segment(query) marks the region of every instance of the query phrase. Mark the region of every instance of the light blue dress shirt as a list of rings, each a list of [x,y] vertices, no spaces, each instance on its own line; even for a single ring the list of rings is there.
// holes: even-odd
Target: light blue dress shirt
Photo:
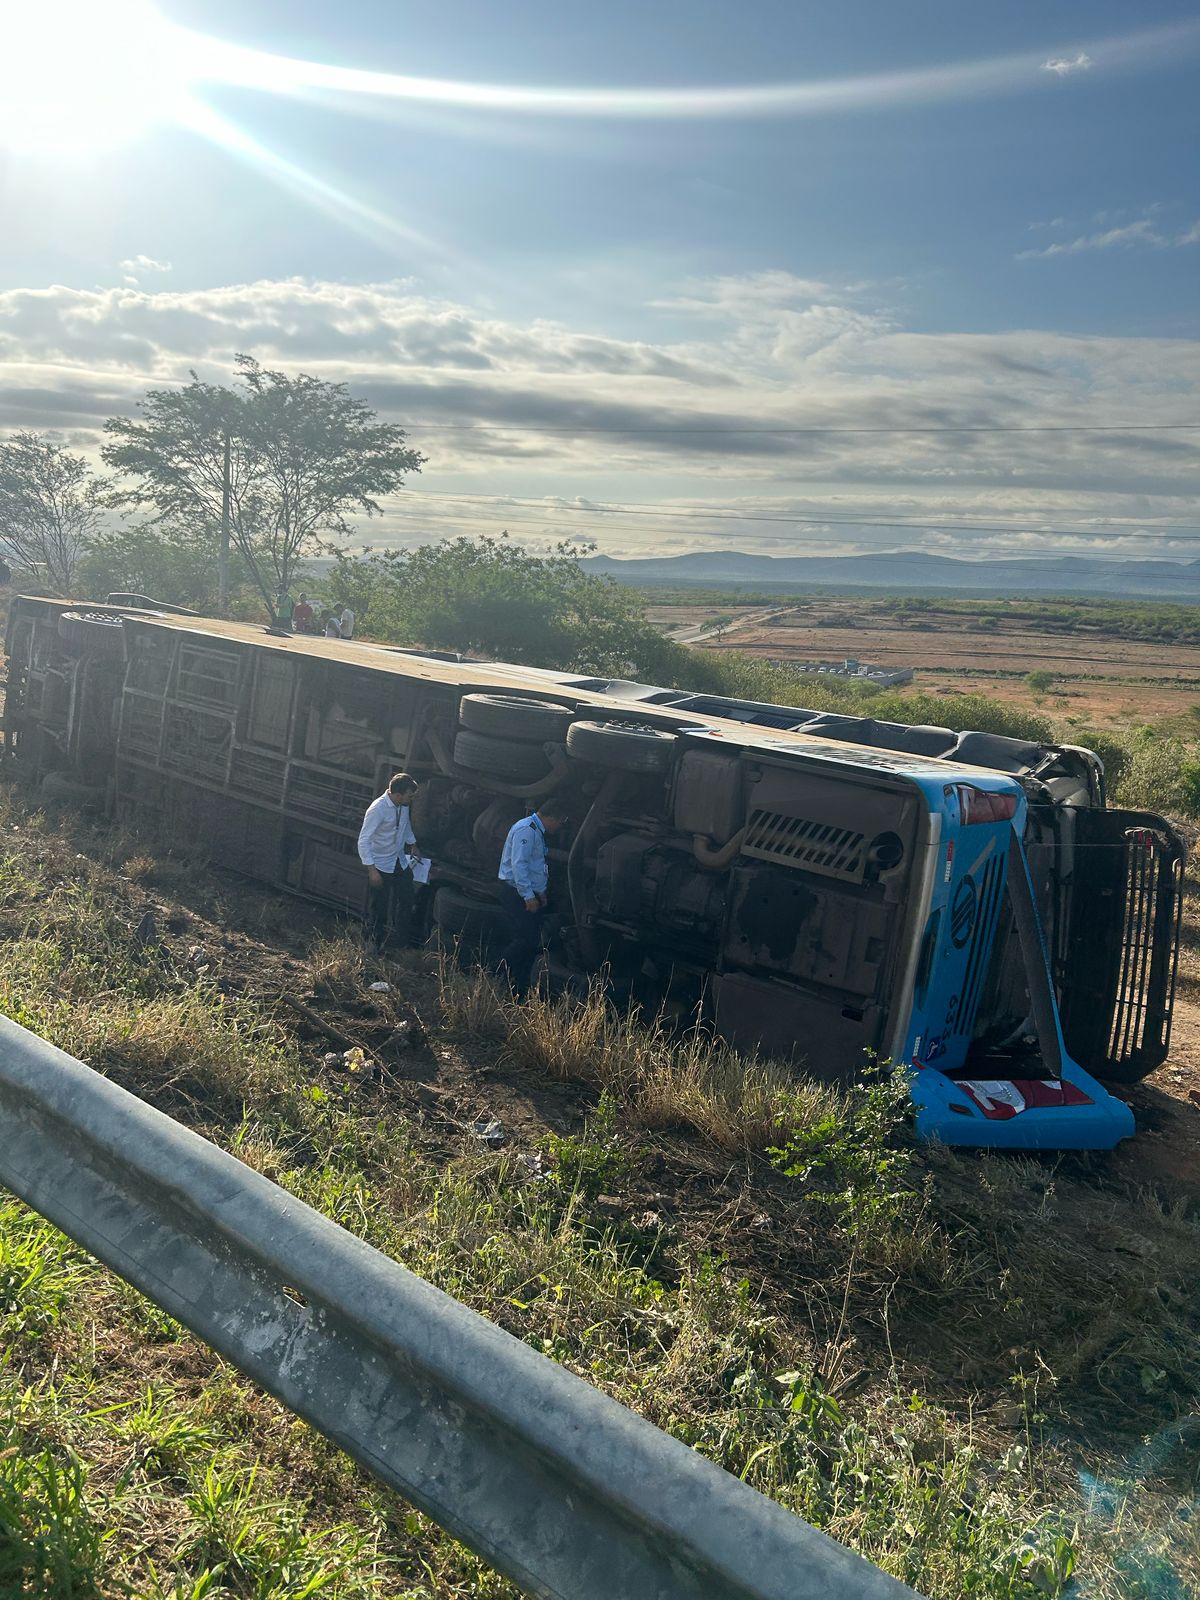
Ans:
[[[513,886],[525,902],[546,893],[548,882],[547,848],[544,827],[539,816],[535,813],[514,824],[507,835],[499,870],[499,879]]]

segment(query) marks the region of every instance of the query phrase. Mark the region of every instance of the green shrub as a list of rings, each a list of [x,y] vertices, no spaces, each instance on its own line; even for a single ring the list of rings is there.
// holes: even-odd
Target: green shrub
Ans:
[[[1121,805],[1183,815],[1187,817],[1200,817],[1200,759],[1195,745],[1175,737],[1161,738],[1148,731],[1138,737],[1130,749],[1126,762],[1112,791],[1112,798]]]

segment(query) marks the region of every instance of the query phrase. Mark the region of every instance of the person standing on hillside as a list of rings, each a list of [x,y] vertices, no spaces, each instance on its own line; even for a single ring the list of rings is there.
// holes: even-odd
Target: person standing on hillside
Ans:
[[[530,987],[533,966],[540,948],[543,921],[547,903],[549,875],[547,837],[557,832],[566,819],[562,803],[552,798],[543,801],[536,811],[514,824],[507,835],[499,870],[500,896],[508,937],[498,965],[506,974],[515,1000],[524,1000]]]
[[[420,855],[411,821],[410,806],[419,784],[411,775],[400,771],[390,779],[387,790],[367,807],[358,839],[358,853],[368,875],[367,929],[377,949],[382,950],[392,930],[401,946],[411,939],[414,894],[413,859]]]
[[[343,639],[353,639],[355,620],[355,613],[347,603],[340,613],[339,619],[340,634]]]
[[[293,630],[298,633],[309,634],[313,632],[315,617],[313,608],[308,601],[305,593],[301,593],[293,612]]]
[[[277,626],[288,631],[292,631],[295,604],[286,585],[280,591],[276,606],[276,622]]]

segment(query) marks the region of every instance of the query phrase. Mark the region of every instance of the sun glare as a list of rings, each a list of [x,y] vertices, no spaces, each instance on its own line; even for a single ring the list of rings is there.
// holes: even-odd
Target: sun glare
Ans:
[[[172,28],[147,0],[32,0],[4,7],[0,35],[0,147],[22,153],[81,154],[125,143],[149,127],[173,116],[185,91],[184,36]]]

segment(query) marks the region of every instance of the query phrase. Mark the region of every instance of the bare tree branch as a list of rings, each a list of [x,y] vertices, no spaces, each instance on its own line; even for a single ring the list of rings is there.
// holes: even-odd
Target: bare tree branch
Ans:
[[[80,554],[95,533],[103,517],[102,487],[83,457],[72,454],[46,436],[20,431],[0,447],[0,547],[14,568],[58,594],[69,596]]]

